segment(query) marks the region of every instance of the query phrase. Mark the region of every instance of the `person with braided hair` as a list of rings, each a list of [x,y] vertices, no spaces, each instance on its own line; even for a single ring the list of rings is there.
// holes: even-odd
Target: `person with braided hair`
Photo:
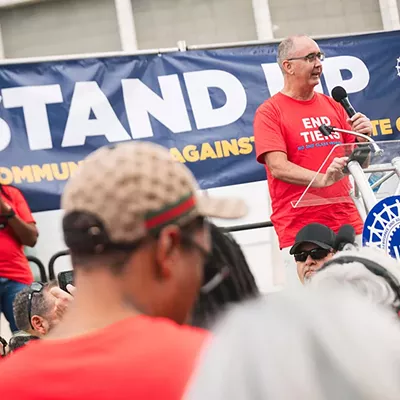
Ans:
[[[220,314],[225,308],[233,303],[237,303],[259,295],[259,291],[254,277],[243,253],[241,248],[232,235],[224,231],[213,223],[209,223],[212,243],[212,255],[209,260],[204,269],[204,285],[201,291],[194,308],[192,319],[192,325],[207,328]]]

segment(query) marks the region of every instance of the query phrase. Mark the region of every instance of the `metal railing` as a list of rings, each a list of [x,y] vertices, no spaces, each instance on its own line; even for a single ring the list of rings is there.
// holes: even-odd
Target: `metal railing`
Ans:
[[[226,227],[222,227],[220,228],[226,232],[236,232],[249,230],[256,229],[260,229],[269,227],[273,227],[273,225],[271,221],[265,221],[267,222],[256,223],[246,224],[234,226]]]
[[[227,227],[221,227],[222,230],[226,232],[234,232],[245,231],[255,229],[259,229],[273,227],[272,221],[266,221],[266,222],[247,224],[233,226]],[[69,250],[64,250],[58,252],[53,255],[49,261],[48,269],[49,271],[49,276],[50,280],[55,279],[55,262],[61,257],[66,256],[70,254]]]
[[[57,259],[63,256],[69,255],[69,250],[64,250],[56,253],[50,258],[48,268],[49,272],[49,276],[50,280],[52,280],[56,279],[55,275],[54,266]]]
[[[45,283],[48,282],[48,278],[46,272],[45,266],[44,265],[37,257],[31,256],[27,256],[27,258],[30,263],[35,263],[38,268],[39,269],[41,282]]]

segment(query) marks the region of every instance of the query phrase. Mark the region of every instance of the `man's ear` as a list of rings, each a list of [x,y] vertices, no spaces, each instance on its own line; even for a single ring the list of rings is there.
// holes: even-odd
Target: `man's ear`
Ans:
[[[284,60],[282,64],[282,67],[284,71],[287,75],[292,75],[294,74],[293,65],[292,63],[286,60]]]
[[[43,317],[37,315],[33,315],[31,318],[31,323],[35,331],[43,335],[45,335],[47,332],[44,319]]]
[[[177,257],[179,257],[179,245],[181,241],[181,231],[179,227],[175,225],[169,225],[161,230],[158,238],[155,252],[156,262],[158,269],[157,273],[160,279],[167,278],[171,275],[173,268],[177,261]]]

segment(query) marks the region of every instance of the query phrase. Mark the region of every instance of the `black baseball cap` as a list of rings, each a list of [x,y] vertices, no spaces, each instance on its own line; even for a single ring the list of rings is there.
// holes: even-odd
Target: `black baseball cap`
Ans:
[[[333,230],[325,225],[317,223],[311,223],[302,228],[297,234],[295,239],[295,243],[290,250],[290,254],[295,254],[299,248],[303,243],[312,243],[324,249],[328,250],[334,247],[336,235]]]

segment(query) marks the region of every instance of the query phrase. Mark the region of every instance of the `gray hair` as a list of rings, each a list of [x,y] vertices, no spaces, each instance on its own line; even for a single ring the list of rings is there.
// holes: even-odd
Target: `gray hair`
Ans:
[[[28,331],[31,327],[29,319],[29,298],[30,288],[26,287],[16,295],[13,304],[13,309],[14,317],[17,328],[21,331]],[[53,287],[57,285],[56,281],[52,281],[44,285],[43,289],[39,293],[35,293],[32,298],[31,316],[37,315],[42,317],[46,317],[51,310],[52,304],[50,304],[46,297],[46,293]]]
[[[313,275],[307,285],[316,286],[325,286],[335,284],[346,286],[354,290],[368,299],[373,303],[396,309],[400,306],[400,299],[386,279],[372,272],[361,262],[335,263],[335,261],[347,256],[354,256],[369,260],[379,265],[395,279],[395,283],[400,289],[400,264],[394,259],[386,254],[383,250],[369,247],[358,249],[353,248],[339,253],[333,257],[330,265]]]
[[[295,35],[284,39],[279,45],[278,47],[277,54],[277,62],[280,67],[282,71],[284,71],[283,66],[283,62],[291,56],[295,48],[295,40],[296,38],[307,37],[306,35]]]
[[[396,323],[387,311],[368,302],[348,289],[335,287],[329,290],[303,287],[293,291],[282,291],[232,309],[215,329],[213,337],[201,355],[198,367],[188,387],[184,400],[253,400],[270,399],[289,400],[293,399],[324,400],[349,399],[356,400],[374,400],[381,397],[387,400],[397,400],[400,392],[400,325]]]

